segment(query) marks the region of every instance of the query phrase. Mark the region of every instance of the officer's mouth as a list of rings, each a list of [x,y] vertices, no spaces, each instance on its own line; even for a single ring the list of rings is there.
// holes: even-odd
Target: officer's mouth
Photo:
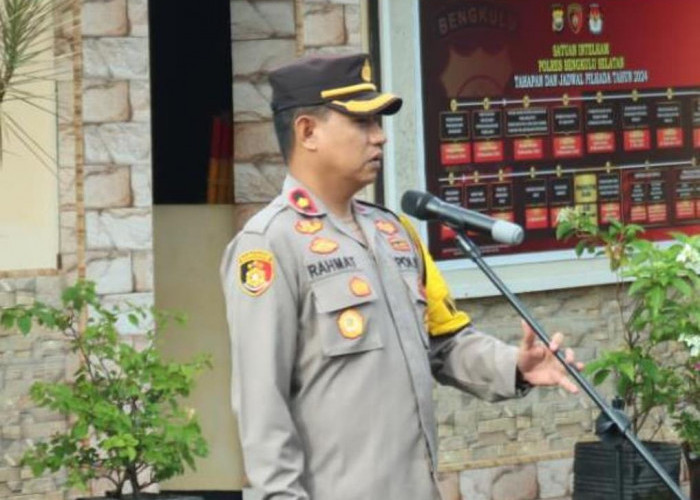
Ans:
[[[381,168],[383,160],[383,153],[377,153],[371,157],[368,163],[372,166],[376,168]]]

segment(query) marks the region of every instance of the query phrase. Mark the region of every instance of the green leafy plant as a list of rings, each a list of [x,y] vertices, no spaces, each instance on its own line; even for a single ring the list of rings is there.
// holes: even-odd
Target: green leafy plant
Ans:
[[[617,275],[617,300],[623,332],[621,347],[601,353],[599,358],[589,363],[585,369],[598,385],[612,375],[617,393],[623,400],[635,432],[640,432],[655,409],[667,409],[681,438],[693,443],[694,449],[700,449],[700,422],[697,411],[700,400],[700,373],[697,369],[700,358],[700,243],[700,236],[690,236],[680,233],[671,233],[672,241],[661,244],[643,238],[643,227],[612,220],[607,226],[599,226],[590,214],[579,208],[563,210],[558,220],[557,235],[559,239],[576,238],[576,255],[590,253],[607,256],[612,271]]]
[[[171,320],[182,322],[184,317],[134,305],[125,310],[104,307],[96,293],[94,283],[80,280],[76,285],[66,288],[62,295],[62,307],[54,307],[43,303],[9,308],[0,311],[0,324],[7,329],[16,328],[26,336],[36,324],[63,333],[71,349],[79,355],[81,362],[72,380],[50,383],[37,381],[30,389],[31,398],[40,406],[52,409],[66,416],[69,423],[67,431],[53,435],[48,441],[39,443],[25,453],[22,461],[38,476],[47,470],[54,472],[65,467],[69,485],[85,488],[90,480],[104,478],[114,485],[113,497],[121,499],[128,484],[136,497],[148,486],[184,472],[185,464],[194,469],[194,458],[206,456],[208,449],[194,412],[181,407],[180,399],[190,393],[196,377],[209,363],[208,357],[201,355],[186,363],[165,362],[155,346],[156,330],[161,331]],[[148,343],[144,349],[138,350],[120,336],[116,326],[120,316],[125,316],[133,326],[145,329]],[[78,328],[83,320],[85,328]]]

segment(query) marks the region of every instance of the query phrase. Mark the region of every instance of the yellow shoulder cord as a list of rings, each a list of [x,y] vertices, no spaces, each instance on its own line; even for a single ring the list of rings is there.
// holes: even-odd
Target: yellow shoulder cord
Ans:
[[[407,216],[400,215],[400,220],[421,255],[423,263],[423,279],[426,293],[428,322],[428,331],[431,336],[437,336],[455,333],[471,322],[470,318],[465,312],[457,310],[456,306],[445,280]]]

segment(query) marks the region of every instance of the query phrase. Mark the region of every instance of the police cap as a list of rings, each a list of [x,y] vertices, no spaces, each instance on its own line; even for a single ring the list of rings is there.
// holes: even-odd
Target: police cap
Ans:
[[[292,108],[319,105],[324,105],[347,115],[356,116],[364,116],[378,114],[394,114],[401,108],[402,99],[392,94],[379,92],[373,80],[373,73],[370,57],[366,54],[353,54],[349,55],[317,56],[301,59],[272,71],[268,77],[273,90],[272,105],[273,112],[277,113]]]

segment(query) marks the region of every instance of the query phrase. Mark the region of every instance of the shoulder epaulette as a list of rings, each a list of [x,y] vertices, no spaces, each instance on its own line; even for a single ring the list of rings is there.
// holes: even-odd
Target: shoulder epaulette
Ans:
[[[271,222],[277,214],[286,208],[286,205],[281,197],[277,197],[268,205],[253,216],[245,225],[242,232],[264,234]]]

